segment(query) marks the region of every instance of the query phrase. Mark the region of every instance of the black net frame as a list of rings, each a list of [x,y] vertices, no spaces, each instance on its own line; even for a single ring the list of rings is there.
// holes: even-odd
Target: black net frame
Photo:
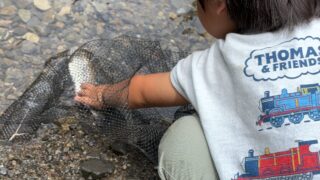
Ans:
[[[176,46],[162,40],[156,40],[137,38],[130,36],[120,36],[112,39],[100,39],[91,41],[74,50],[68,50],[58,54],[48,59],[42,72],[38,77],[19,98],[11,105],[10,105],[0,117],[0,139],[4,141],[12,143],[26,141],[35,136],[35,132],[42,123],[49,123],[57,119],[65,117],[76,117],[81,125],[93,133],[103,133],[111,139],[109,140],[123,141],[137,148],[146,155],[148,159],[155,163],[157,162],[158,145],[163,134],[173,121],[178,118],[195,112],[192,106],[163,108],[146,108],[133,110],[129,109],[126,100],[130,79],[137,74],[145,74],[163,72],[167,72],[171,70],[177,62],[187,56],[188,52],[180,49]],[[100,84],[116,84],[120,82],[121,86],[113,89],[108,98],[113,99],[117,99],[122,102],[114,106],[108,106],[101,110],[96,110],[78,103],[73,100],[75,93],[79,88],[80,84],[86,82]]]

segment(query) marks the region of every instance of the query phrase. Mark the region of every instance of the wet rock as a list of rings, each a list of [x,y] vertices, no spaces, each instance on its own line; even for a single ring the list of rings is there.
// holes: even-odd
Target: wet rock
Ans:
[[[91,178],[95,179],[104,177],[105,176],[108,174],[114,173],[113,172],[115,168],[114,165],[109,162],[104,161],[97,159],[90,159],[86,161],[85,161],[80,164],[80,167],[83,177],[87,178],[91,176]]]
[[[49,24],[53,22],[54,22],[56,16],[56,12],[53,10],[49,10],[47,11],[43,14],[42,18],[41,18],[44,23]]]
[[[51,7],[50,2],[47,0],[34,0],[33,2],[34,6],[40,10],[45,11],[50,9]]]
[[[6,168],[2,165],[0,165],[0,175],[7,175],[7,168]]]
[[[4,37],[7,31],[8,30],[4,28],[0,28],[0,40],[3,39],[4,39]]]
[[[15,100],[19,97],[15,96],[17,95],[11,94],[7,96],[7,99],[10,100]]]
[[[38,25],[40,26],[35,26],[34,28],[37,33],[41,36],[45,37],[49,35],[51,32],[50,28],[47,27],[49,26]]]
[[[170,12],[169,14],[169,18],[172,20],[174,20],[178,17],[176,13]]]
[[[104,29],[105,23],[103,23],[99,22],[98,24],[97,22],[96,28],[97,34],[101,34],[104,33]]]
[[[2,35],[1,37],[1,29],[0,31],[0,38],[4,41],[6,41],[10,39],[12,35],[11,31],[5,30]]]
[[[25,39],[34,43],[38,43],[40,39],[40,37],[36,34],[30,32],[26,33],[23,37]]]
[[[99,151],[95,149],[91,149],[86,156],[88,159],[99,159],[100,157],[100,152]]]
[[[31,19],[31,12],[29,10],[23,9],[19,9],[18,14],[22,21],[26,23]]]
[[[25,78],[23,73],[20,69],[13,67],[9,67],[11,68],[8,68],[6,72],[6,76],[5,81],[8,82],[12,82],[16,83],[19,82],[23,82],[24,77]]]
[[[191,6],[194,1],[195,0],[183,0],[185,1],[177,0],[170,0],[171,4],[177,9],[182,8],[189,8],[193,7]]]
[[[30,54],[38,54],[40,51],[40,47],[37,46],[37,45],[30,41],[23,41],[21,44],[21,50],[23,53]]]
[[[5,27],[9,26],[12,22],[11,20],[4,20],[0,19],[0,27]]]
[[[130,148],[128,144],[120,141],[115,141],[111,146],[112,151],[116,154],[120,155],[124,155],[128,154],[129,150],[129,148]]]
[[[73,43],[79,40],[80,39],[78,34],[72,32],[68,33],[65,37],[65,40],[71,43]]]
[[[0,15],[10,16],[15,14],[17,10],[16,7],[12,6],[8,6],[6,7],[0,8]]]
[[[71,13],[71,6],[66,6],[62,7],[62,8],[58,14],[59,16],[63,16]]]
[[[187,14],[189,14],[192,10],[192,8],[190,7],[188,8],[180,8],[177,10],[177,14],[180,16]]]
[[[28,26],[33,27],[38,26],[42,23],[41,22],[38,17],[34,16],[32,16],[32,17],[27,23]]]
[[[13,35],[16,36],[21,36],[27,33],[27,31],[26,27],[22,27],[20,26],[16,28],[15,28],[13,32]]]
[[[15,0],[13,1],[17,7],[23,9],[27,7],[27,6],[31,4],[31,0]]]
[[[4,69],[14,66],[18,65],[16,64],[18,63],[10,59],[6,58],[2,58],[1,61],[1,68],[5,68]]]

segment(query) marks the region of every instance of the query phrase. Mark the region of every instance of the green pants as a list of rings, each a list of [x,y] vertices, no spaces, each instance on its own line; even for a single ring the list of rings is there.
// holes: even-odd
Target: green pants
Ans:
[[[160,142],[159,151],[159,167],[158,169],[160,178],[163,180],[218,180],[219,178],[217,174],[209,152],[208,146],[201,127],[198,116],[194,115],[183,117],[174,122],[164,135]]]

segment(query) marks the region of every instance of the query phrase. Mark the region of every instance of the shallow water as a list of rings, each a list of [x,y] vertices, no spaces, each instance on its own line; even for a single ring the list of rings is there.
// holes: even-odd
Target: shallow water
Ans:
[[[111,38],[121,34],[128,34],[139,37],[146,38],[163,38],[169,41],[174,42],[183,49],[197,50],[206,48],[212,40],[202,27],[198,19],[195,15],[195,8],[193,5],[193,0],[88,0],[49,0],[47,4],[43,4],[46,0],[40,0],[41,4],[36,4],[37,0],[0,0],[0,114],[16,99],[20,96],[41,71],[44,63],[46,59],[55,54],[69,48],[76,47],[90,40],[100,38]]]

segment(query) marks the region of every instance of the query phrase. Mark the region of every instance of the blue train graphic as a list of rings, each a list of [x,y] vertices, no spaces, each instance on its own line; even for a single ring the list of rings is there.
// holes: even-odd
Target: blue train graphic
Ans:
[[[297,92],[288,93],[287,89],[282,89],[281,95],[270,96],[270,92],[268,91],[265,92],[265,96],[260,100],[260,109],[263,114],[259,116],[259,118],[256,124],[260,126],[265,123],[270,123],[273,127],[280,128],[287,118],[291,123],[295,124],[299,124],[303,120],[306,115],[312,120],[316,121],[320,121],[320,87],[318,83],[316,84],[312,84],[302,85],[297,88]]]

